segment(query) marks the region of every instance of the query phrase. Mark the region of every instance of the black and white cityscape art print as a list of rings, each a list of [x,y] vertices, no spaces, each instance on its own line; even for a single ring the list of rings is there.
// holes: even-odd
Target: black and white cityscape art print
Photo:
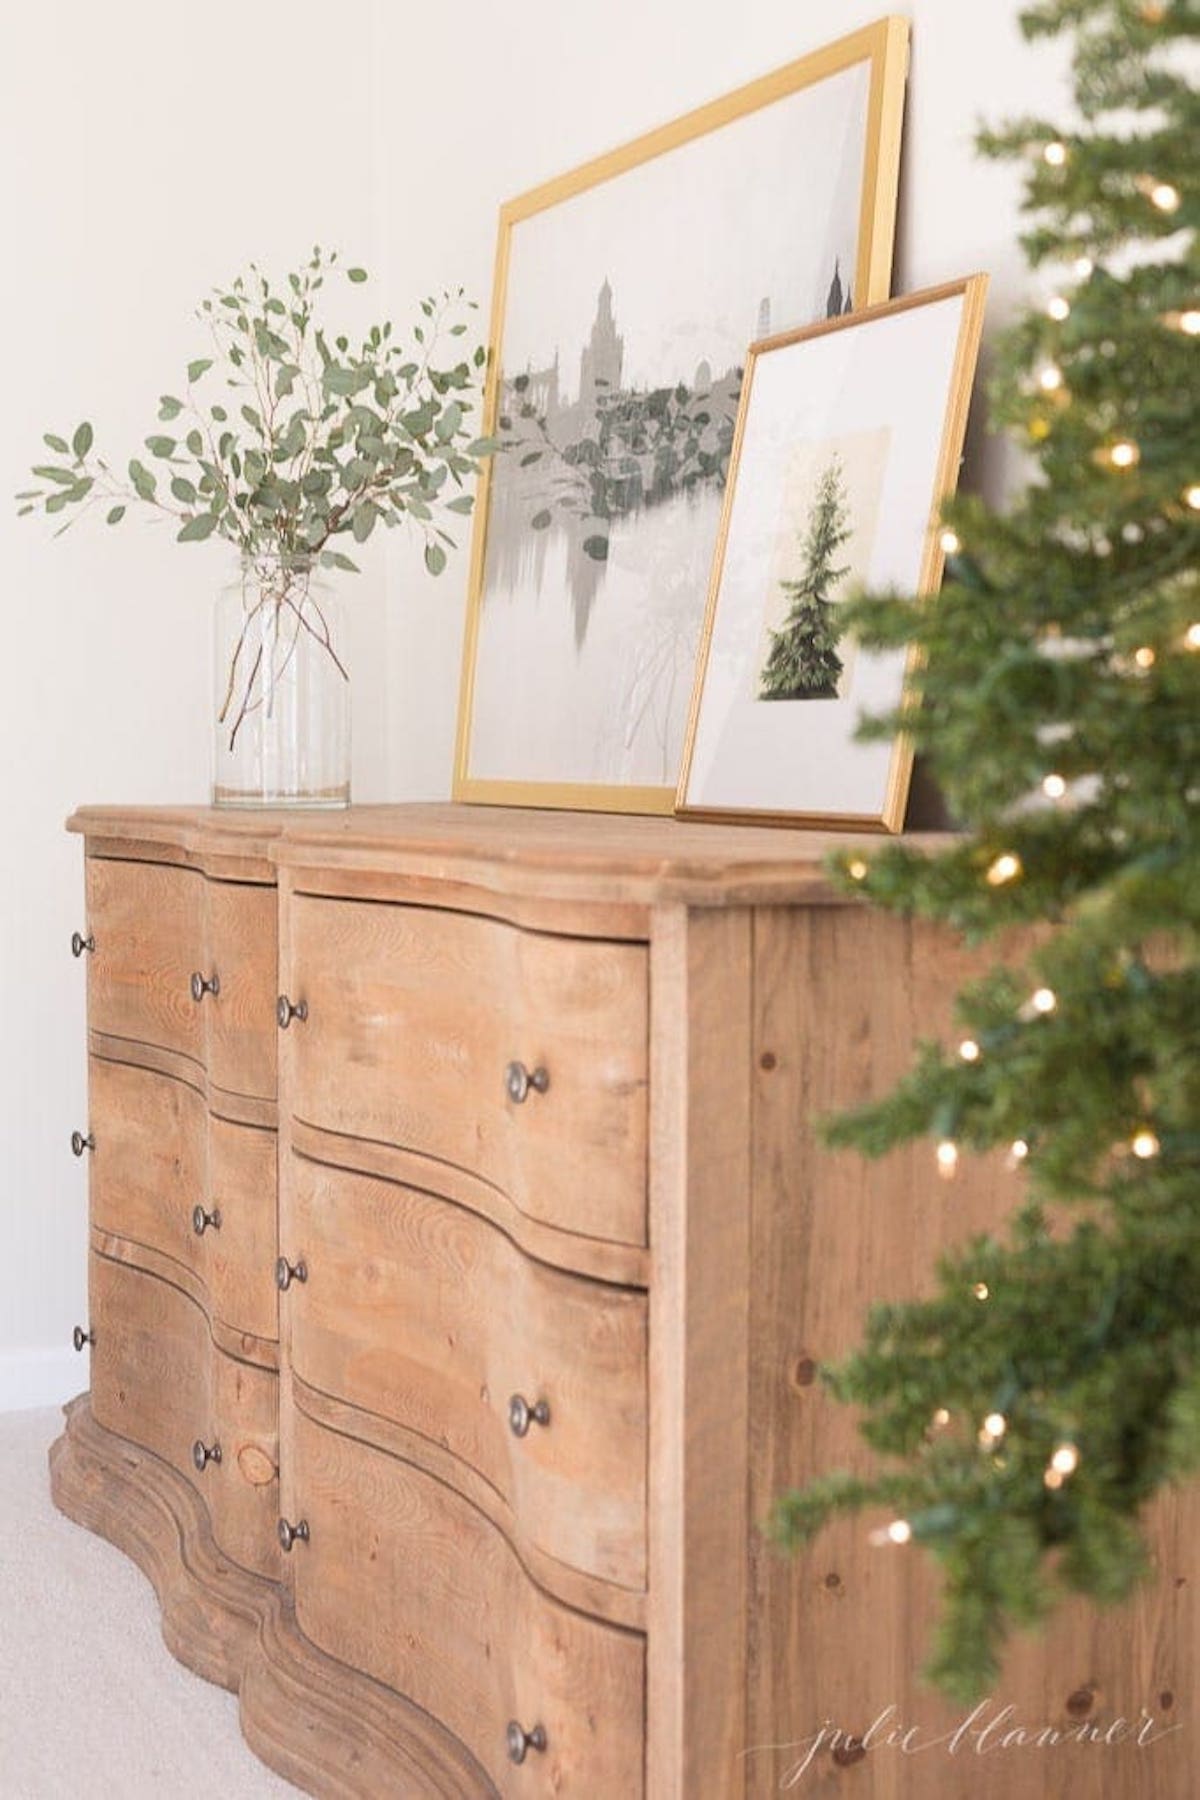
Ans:
[[[507,799],[581,789],[576,803],[629,805],[671,789],[676,780],[748,344],[772,333],[849,311],[856,304],[873,61],[861,58],[569,193],[508,218],[507,271],[501,320],[494,431],[502,446],[490,476],[481,581],[468,646],[473,661],[458,790],[465,798],[501,782]]]

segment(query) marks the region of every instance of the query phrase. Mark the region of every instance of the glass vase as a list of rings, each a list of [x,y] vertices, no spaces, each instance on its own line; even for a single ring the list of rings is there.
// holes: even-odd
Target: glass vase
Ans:
[[[350,794],[350,686],[343,655],[344,637],[341,601],[310,557],[266,553],[243,557],[239,572],[219,594],[216,611],[213,804],[231,807],[283,806],[335,808],[348,805]]]

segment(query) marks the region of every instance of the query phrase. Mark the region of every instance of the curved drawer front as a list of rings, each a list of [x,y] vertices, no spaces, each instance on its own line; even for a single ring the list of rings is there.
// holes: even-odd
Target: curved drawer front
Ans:
[[[399,1423],[449,1451],[480,1473],[511,1509],[514,1535],[561,1562],[629,1588],[644,1588],[647,1403],[646,1298],[642,1293],[568,1275],[525,1257],[504,1234],[471,1212],[425,1192],[293,1157],[284,1238],[288,1256],[304,1256],[308,1280],[289,1289],[292,1364],[308,1384]],[[548,1420],[515,1433],[509,1416],[512,1397],[548,1407]]]
[[[88,927],[97,946],[88,960],[89,1025],[94,1031],[163,1047],[203,1061],[205,1020],[190,991],[191,976],[204,962],[204,881],[197,871],[157,864],[88,857],[86,867]]]
[[[277,1379],[274,1373],[227,1358],[212,1342],[204,1315],[188,1297],[163,1280],[93,1253],[90,1260],[89,1316],[94,1336],[91,1363],[93,1413],[100,1424],[155,1453],[191,1481],[207,1506],[216,1543],[234,1563],[276,1579],[280,1568],[277,1542],[278,1488]],[[194,1458],[196,1442],[221,1454],[198,1470]]]
[[[495,1185],[525,1215],[576,1233],[640,1244],[646,1241],[647,952],[644,946],[535,934],[486,917],[391,904],[299,897],[294,900],[290,986],[308,1005],[308,1020],[291,1031],[293,1110],[298,1118],[333,1131],[399,1145],[471,1171]],[[546,1069],[550,1085],[515,1101],[506,1087],[506,1069],[517,1062],[531,1073]]]
[[[277,1030],[274,1011],[278,988],[277,925],[277,895],[274,887],[207,880],[206,885],[206,976],[216,972],[221,983],[218,996],[206,995],[202,1004],[208,1033],[208,1068],[213,1084],[230,1092],[271,1099],[276,1097]]]
[[[92,1222],[100,1230],[155,1249],[191,1270],[207,1287],[214,1315],[236,1331],[271,1340],[277,1339],[277,1309],[272,1270],[276,1253],[275,1133],[210,1117],[205,1100],[195,1088],[166,1074],[92,1057],[89,1070],[89,1119],[96,1142],[90,1166]],[[196,1233],[194,1215],[197,1205],[209,1216],[201,1234]]]
[[[309,1540],[293,1550],[296,1610],[301,1627],[316,1645],[408,1696],[442,1722],[473,1752],[503,1795],[635,1799],[643,1793],[644,1639],[638,1634],[603,1625],[552,1600],[531,1582],[503,1536],[454,1491],[395,1458],[322,1428],[297,1411],[293,1416],[295,1464],[290,1504],[309,1526]],[[545,1746],[515,1766],[506,1751],[509,1722],[545,1731]]]

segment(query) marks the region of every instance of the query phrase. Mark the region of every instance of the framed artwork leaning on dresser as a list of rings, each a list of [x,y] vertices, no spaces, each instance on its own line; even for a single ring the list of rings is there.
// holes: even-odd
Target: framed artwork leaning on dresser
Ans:
[[[671,812],[693,671],[745,361],[750,341],[888,296],[909,27],[887,17],[503,206],[499,224],[485,430],[504,446],[485,472],[476,513],[454,786],[456,800],[637,812]]]
[[[905,652],[866,654],[838,625],[839,602],[858,587],[931,595],[940,581],[943,553],[938,512],[957,481],[988,280],[977,274],[903,299],[757,343],[750,350],[696,676],[677,802],[678,812],[705,817],[900,830],[913,762],[908,740],[854,742],[860,715],[890,713],[902,704],[907,668]]]

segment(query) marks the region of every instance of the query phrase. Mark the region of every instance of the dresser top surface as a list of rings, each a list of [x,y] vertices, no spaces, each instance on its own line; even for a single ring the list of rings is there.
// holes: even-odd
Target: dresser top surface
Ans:
[[[390,805],[358,805],[334,812],[287,810],[238,811],[207,808],[83,807],[72,815],[67,826],[112,855],[120,844],[161,847],[202,864],[208,856],[260,864],[266,869],[363,871],[467,881],[506,893],[554,892],[643,903],[678,901],[696,905],[814,901],[831,895],[822,864],[829,850],[859,847],[868,852],[887,841],[879,834],[704,823],[679,819],[478,806],[455,803],[410,803]],[[943,835],[906,836],[906,844],[936,848],[950,841]]]

